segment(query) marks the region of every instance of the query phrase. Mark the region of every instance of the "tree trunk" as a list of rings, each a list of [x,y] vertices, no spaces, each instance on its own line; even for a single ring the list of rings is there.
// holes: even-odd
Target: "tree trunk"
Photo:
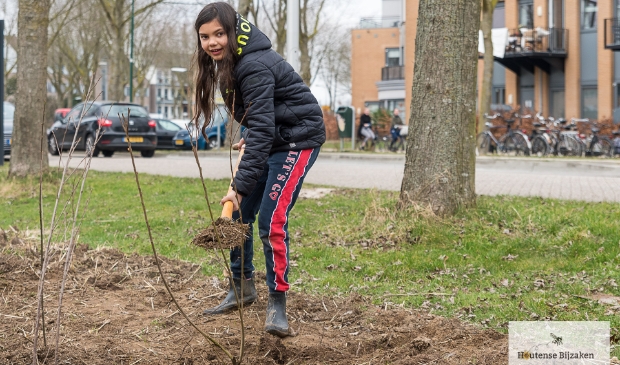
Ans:
[[[493,53],[493,47],[491,33],[492,33],[493,11],[497,0],[482,0],[482,13],[481,28],[483,35],[485,53],[484,54],[484,68],[478,114],[478,121],[477,132],[481,132],[484,128],[485,119],[484,114],[490,112],[492,97],[492,82],[494,62]]]
[[[240,15],[247,19],[251,9],[252,5],[252,0],[239,0],[238,10],[237,10]]]
[[[420,0],[415,49],[414,75],[405,168],[400,197],[400,206],[415,204],[430,206],[437,215],[446,216],[453,215],[460,206],[469,207],[475,205],[475,127],[478,31],[480,23],[480,0],[462,0],[444,1],[438,0]]]
[[[42,126],[44,110],[47,99],[46,81],[47,77],[47,44],[50,4],[50,0],[20,0],[18,16],[18,40],[17,57],[18,61],[17,76],[16,108],[14,119],[13,142],[9,175],[12,176],[23,177],[40,173],[42,164],[44,170],[48,165],[47,148],[41,153]]]

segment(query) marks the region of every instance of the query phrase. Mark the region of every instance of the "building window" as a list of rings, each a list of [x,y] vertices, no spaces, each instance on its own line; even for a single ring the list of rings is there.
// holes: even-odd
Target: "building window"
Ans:
[[[519,6],[519,28],[522,28],[533,29],[533,3],[529,2],[531,3],[521,4]]]
[[[565,116],[565,90],[551,90],[551,116],[555,118],[560,118]]]
[[[493,16],[492,28],[504,28],[505,26],[505,10],[504,3],[499,1],[494,9]]]
[[[400,53],[401,55],[399,48],[386,48],[385,52],[386,54],[386,65],[387,67],[394,66],[400,66]]]
[[[597,0],[581,0],[581,30],[596,30],[597,14]]]
[[[168,100],[168,89],[164,89],[164,99],[167,100]]]
[[[158,98],[161,97],[161,89],[159,88],[157,88],[157,96]]]
[[[587,118],[596,120],[598,117],[598,92],[596,87],[591,87],[587,88],[582,88],[582,118]]]
[[[494,88],[494,90],[492,99],[492,103],[495,104],[504,104],[505,102],[505,88],[501,88],[498,87]]]
[[[158,106],[157,109],[157,113],[160,114],[161,114],[162,110],[161,106]]]
[[[395,109],[399,109],[402,113],[405,109],[405,101],[402,99],[395,99],[393,100],[386,100],[385,103],[386,109],[391,112]],[[403,118],[402,116],[401,114],[401,118]]]
[[[550,28],[564,28],[564,14],[563,10],[564,6],[564,0],[549,0],[549,20]]]

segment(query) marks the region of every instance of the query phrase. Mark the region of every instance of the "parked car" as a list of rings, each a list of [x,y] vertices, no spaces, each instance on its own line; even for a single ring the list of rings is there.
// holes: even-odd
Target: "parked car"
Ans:
[[[3,104],[3,112],[4,124],[3,122],[4,130],[4,158],[10,157],[12,138],[13,123],[15,108],[13,104],[5,101]]]
[[[54,123],[47,133],[49,152],[53,155],[58,155],[60,151],[70,149],[74,139],[77,143],[76,149],[84,150],[88,153],[93,149],[93,157],[98,156],[100,152],[106,157],[110,157],[117,151],[127,151],[127,138],[119,114],[126,117],[129,110],[128,128],[129,132],[129,140],[134,151],[140,151],[141,157],[152,157],[157,146],[156,121],[150,118],[145,108],[138,104],[101,101],[86,104],[81,103],[72,108],[63,120]],[[97,130],[101,126],[100,139],[95,141]]]
[[[226,127],[228,123],[228,115],[225,107],[220,105],[214,112],[210,122],[205,131],[208,141],[204,137],[200,131],[198,132],[197,149],[210,149],[218,147],[218,131],[220,147],[224,145],[226,140]],[[173,139],[177,149],[192,149],[189,132],[191,132],[195,144],[196,142],[196,133],[194,125],[190,123],[189,127],[189,131],[184,129],[180,130]]]
[[[56,109],[54,113],[54,122],[63,120],[71,109],[72,108],[58,108],[60,109]]]
[[[173,139],[176,135],[182,128],[168,119],[160,118],[154,118],[157,124],[156,130],[157,136],[157,149],[175,149],[175,144],[173,143]]]

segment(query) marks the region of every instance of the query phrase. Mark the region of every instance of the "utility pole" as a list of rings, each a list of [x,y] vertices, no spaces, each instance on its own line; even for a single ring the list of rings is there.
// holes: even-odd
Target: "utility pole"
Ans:
[[[287,60],[293,67],[295,71],[299,73],[300,69],[299,33],[299,26],[300,28],[299,19],[300,11],[299,0],[287,0]]]
[[[133,102],[133,69],[134,61],[133,57],[134,39],[134,6],[135,0],[132,0],[131,9],[131,24],[130,47],[130,72],[129,79],[130,77],[129,83],[130,87],[129,88],[129,94],[130,102]]]

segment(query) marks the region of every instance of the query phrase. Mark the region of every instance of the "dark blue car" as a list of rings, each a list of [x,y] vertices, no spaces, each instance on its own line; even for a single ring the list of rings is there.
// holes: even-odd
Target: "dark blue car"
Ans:
[[[189,131],[182,129],[174,136],[173,141],[176,148],[179,149],[191,150],[192,146],[190,140],[190,136],[189,132],[191,132],[192,139],[198,150],[212,149],[224,145],[227,137],[226,128],[229,118],[226,110],[224,106],[218,106],[213,115],[205,131],[208,141],[204,137],[200,131],[197,133],[193,124],[190,124]]]

